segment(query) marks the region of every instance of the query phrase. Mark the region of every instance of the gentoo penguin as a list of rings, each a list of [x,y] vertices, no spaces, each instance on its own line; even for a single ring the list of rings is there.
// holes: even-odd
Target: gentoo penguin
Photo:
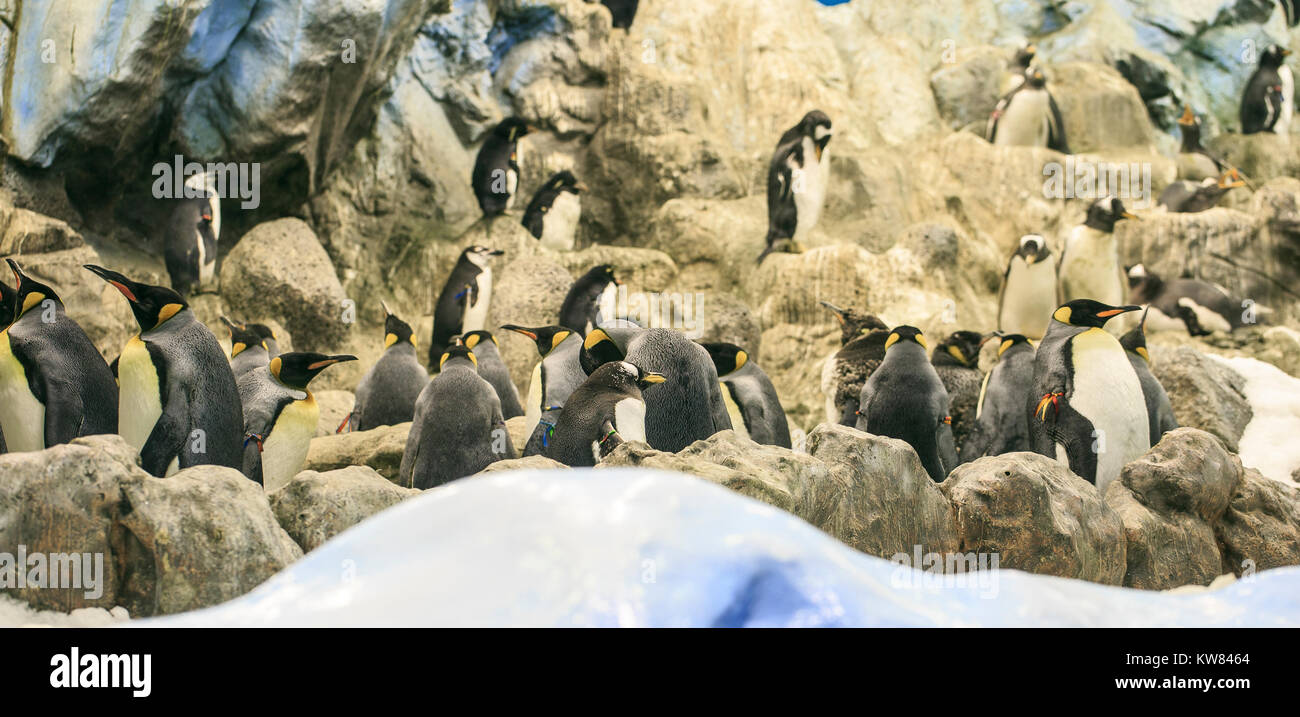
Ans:
[[[540,241],[542,247],[556,251],[569,251],[574,249],[578,225],[581,214],[580,192],[587,191],[587,187],[578,181],[571,171],[563,170],[552,176],[533,196],[525,211],[522,223],[532,236]]]
[[[873,314],[860,313],[852,309],[843,309],[824,301],[820,304],[830,310],[841,326],[841,348],[824,362],[820,385],[826,401],[826,421],[852,427],[856,424],[859,398],[864,384],[885,356],[885,343],[890,333],[886,324]]]
[[[253,369],[266,366],[271,361],[265,342],[258,333],[244,325],[236,323],[224,316],[220,316],[222,322],[226,324],[230,332],[231,347],[230,356],[230,364],[232,372],[237,379],[244,374]]]
[[[65,313],[63,303],[52,288],[27,276],[13,259],[7,259],[15,278],[15,288],[11,300],[14,310],[13,321],[0,334],[0,427],[5,437],[7,450],[15,452],[33,451],[68,442],[80,436],[115,433],[117,429],[117,387],[107,363],[80,326]]]
[[[960,462],[964,463],[986,456],[1000,455],[1004,453],[1030,450],[1028,415],[1026,408],[1033,386],[1035,350],[1028,338],[1020,334],[1008,334],[1000,337],[996,362],[982,383],[976,410],[975,425],[960,448]]]
[[[647,442],[648,409],[642,391],[655,384],[664,383],[665,377],[626,361],[613,361],[600,366],[571,395],[557,422],[553,435],[542,455],[572,467],[592,467],[623,442],[637,441]]]
[[[462,337],[463,344],[473,352],[476,358],[479,374],[492,385],[500,400],[503,417],[508,419],[524,415],[518,392],[510,376],[509,370],[500,355],[498,342],[489,331],[480,330],[465,333]]]
[[[518,190],[521,160],[518,140],[530,132],[531,128],[521,119],[510,117],[497,124],[488,134],[478,152],[472,174],[472,186],[480,207],[485,216],[499,215],[511,208]]]
[[[896,327],[887,336],[885,358],[863,386],[856,428],[871,434],[904,440],[913,447],[930,477],[936,482],[943,482],[948,470],[940,456],[940,436],[950,425],[948,396],[941,380],[926,354],[926,339],[918,328],[904,325]]]
[[[1142,319],[1135,327],[1120,338],[1120,343],[1127,353],[1128,358],[1138,377],[1146,405],[1149,425],[1149,443],[1153,446],[1158,443],[1163,434],[1178,427],[1170,400],[1163,386],[1150,370],[1150,358],[1145,339],[1145,329],[1146,311]]]
[[[1155,330],[1186,330],[1191,336],[1207,335],[1213,332],[1229,332],[1244,325],[1242,303],[1234,301],[1224,289],[1212,283],[1196,279],[1175,279],[1167,281],[1158,275],[1145,269],[1141,263],[1128,268],[1129,303],[1149,306],[1149,315],[1143,320]]]
[[[251,370],[237,380],[244,425],[242,470],[245,476],[262,485],[268,493],[285,485],[301,470],[306,458],[310,441],[315,436],[320,410],[312,394],[307,387],[309,382],[326,368],[337,363],[356,360],[356,356],[297,352],[289,352],[271,359],[268,365]]]
[[[1029,146],[1046,147],[1066,154],[1070,154],[1063,120],[1058,106],[1046,86],[1046,78],[1040,67],[1032,66],[1025,70],[1023,82],[1010,91],[999,100],[987,124],[986,137],[992,144],[1002,146]]]
[[[749,359],[748,353],[735,344],[725,343],[702,343],[713,361],[723,386],[722,394],[734,429],[760,444],[791,448],[790,434],[786,415],[771,381],[758,365]]]
[[[949,412],[952,438],[955,445],[943,446],[945,467],[956,467],[958,452],[974,426],[980,389],[985,375],[979,370],[979,354],[986,337],[978,332],[961,330],[952,333],[935,347],[931,356],[931,362],[944,386],[949,399]]]
[[[1181,145],[1177,159],[1177,174],[1180,179],[1196,182],[1206,179],[1218,178],[1224,170],[1228,168],[1222,160],[1205,150],[1201,144],[1200,123],[1190,106],[1185,106],[1184,112],[1178,121],[1181,133]]]
[[[220,226],[220,198],[206,186],[204,175],[195,175],[186,181],[186,197],[175,201],[164,234],[164,260],[174,289],[185,298],[212,285],[215,274]]]
[[[601,4],[608,8],[612,17],[612,27],[629,30],[638,8],[639,0],[601,0]]]
[[[1178,213],[1195,213],[1214,208],[1229,190],[1245,186],[1236,169],[1229,169],[1217,178],[1207,178],[1198,182],[1180,180],[1170,183],[1162,192],[1156,204],[1169,212]]]
[[[1017,251],[1010,257],[1004,275],[999,295],[998,314],[998,329],[1006,333],[1021,334],[1035,340],[1041,339],[1046,330],[1051,314],[1057,305],[1057,268],[1045,239],[1041,235],[1029,234],[1021,237]]]
[[[1090,299],[1112,305],[1120,304],[1126,295],[1124,274],[1120,264],[1118,246],[1114,231],[1115,224],[1122,219],[1136,219],[1135,215],[1128,212],[1120,200],[1112,195],[1097,200],[1090,206],[1084,223],[1073,228],[1066,238],[1058,269],[1061,301],[1066,302],[1076,299]]]
[[[431,371],[437,366],[442,355],[453,342],[453,337],[471,331],[480,330],[485,327],[491,299],[493,274],[489,262],[492,257],[504,255],[503,251],[476,245],[464,249],[452,270],[435,304],[433,330],[429,355],[429,364]]]
[[[1035,58],[1037,49],[1035,45],[1029,44],[1018,50],[1008,63],[999,81],[998,97],[1003,97],[1023,83],[1025,78],[1025,72],[1030,66]]]
[[[1144,454],[1150,447],[1147,409],[1140,382],[1119,341],[1101,327],[1113,317],[1142,308],[1137,306],[1113,306],[1088,299],[1076,299],[1059,306],[1035,356],[1034,382],[1027,405],[1032,450],[1068,465],[1073,472],[1094,484],[1103,495],[1107,484],[1118,476],[1123,466]]]
[[[399,471],[401,485],[423,489],[434,487],[479,472],[493,462],[514,457],[514,451],[495,390],[477,373],[476,358],[467,346],[457,345],[449,348],[440,359],[440,371],[430,380],[417,399],[412,427],[408,436]]]
[[[758,258],[759,263],[772,251],[802,251],[802,241],[817,223],[822,210],[830,177],[830,155],[826,148],[832,135],[830,118],[818,109],[805,114],[801,121],[782,135],[771,158],[768,171],[767,194],[769,225],[765,248]]]
[[[615,311],[618,287],[623,283],[615,277],[613,265],[602,264],[593,267],[575,281],[568,292],[561,306],[558,323],[584,336],[594,328],[613,316],[604,316],[604,311]]]
[[[1291,70],[1285,64],[1285,59],[1291,52],[1274,44],[1268,46],[1260,57],[1259,65],[1248,81],[1244,92],[1240,109],[1241,133],[1248,134],[1270,131],[1285,137],[1289,137],[1289,127],[1294,109],[1294,82]]]
[[[401,424],[413,420],[416,400],[430,378],[417,357],[415,335],[410,326],[390,311],[387,305],[381,302],[385,313],[384,342],[385,349],[379,360],[369,369],[357,385],[355,406],[348,418],[347,425],[352,431],[363,431],[382,426]]]
[[[172,289],[134,282],[119,273],[97,266],[84,266],[118,290],[128,300],[141,332],[128,340],[120,355],[118,369],[120,391],[118,433],[141,453],[141,467],[159,478],[192,465],[208,464],[242,468],[243,419],[235,377],[215,336],[198,320],[183,298]]]
[[[549,442],[562,409],[570,394],[588,378],[581,366],[579,358],[583,341],[582,335],[565,327],[556,325],[531,328],[507,324],[501,328],[519,333],[534,341],[541,359],[532,371],[524,413],[526,420],[525,433],[529,438],[522,452],[522,456],[539,455]]]
[[[675,453],[696,441],[733,427],[723,399],[717,372],[707,351],[675,329],[629,327],[597,327],[586,336],[580,361],[590,376],[599,365],[613,361],[627,361],[647,371],[663,375],[668,382],[647,397],[646,434],[649,445],[657,449]]]

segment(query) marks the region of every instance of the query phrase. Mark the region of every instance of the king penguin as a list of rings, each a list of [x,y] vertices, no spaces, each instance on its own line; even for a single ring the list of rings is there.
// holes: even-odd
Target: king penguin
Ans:
[[[768,167],[767,196],[769,223],[765,248],[758,258],[759,264],[772,251],[802,251],[802,242],[819,220],[830,178],[830,156],[827,147],[832,135],[830,118],[818,109],[807,113],[798,124],[786,131],[779,140]]]
[[[1222,160],[1205,150],[1201,143],[1201,125],[1190,106],[1185,106],[1183,114],[1178,121],[1181,134],[1181,144],[1177,160],[1177,174],[1180,179],[1195,182],[1218,177],[1228,168]]]
[[[965,463],[983,457],[1030,450],[1028,415],[1026,408],[1033,386],[1035,349],[1026,336],[1018,334],[1008,334],[1000,337],[996,362],[981,384],[973,429],[960,448],[960,462]]]
[[[117,387],[107,363],[80,326],[66,314],[58,294],[50,287],[27,276],[13,259],[7,259],[16,281],[8,302],[13,308],[12,321],[0,334],[0,426],[9,452],[36,451],[67,442],[80,436],[115,433],[117,429]]]
[[[519,144],[519,140],[530,132],[531,128],[522,120],[510,116],[497,124],[488,134],[478,152],[472,174],[472,187],[484,216],[500,215],[510,209],[518,192],[522,160]]]
[[[392,312],[385,303],[380,302],[385,313],[384,352],[380,358],[366,373],[357,386],[355,406],[346,423],[352,431],[364,431],[383,426],[405,423],[413,419],[416,400],[430,379],[416,352],[416,341],[411,327]]]
[[[526,420],[525,434],[529,437],[521,455],[526,456],[541,454],[553,435],[556,423],[567,398],[588,378],[579,361],[583,340],[582,335],[563,326],[525,327],[507,324],[501,327],[523,335],[534,341],[541,359],[533,368],[524,409]]]
[[[593,267],[575,281],[569,290],[561,306],[558,323],[584,336],[605,320],[613,317],[604,314],[616,312],[617,292],[622,283],[615,275],[613,265],[602,264]]]
[[[185,186],[186,197],[176,200],[164,233],[164,260],[173,288],[185,298],[211,286],[215,276],[220,226],[220,201],[215,192],[208,188],[205,175],[194,175],[187,180]]]
[[[543,455],[571,467],[592,467],[622,443],[634,441],[646,442],[648,407],[641,391],[665,381],[665,377],[625,361],[613,361],[599,366],[570,397]]]
[[[1065,154],[1070,154],[1063,120],[1058,106],[1046,85],[1046,78],[1040,67],[1032,66],[1025,70],[1023,81],[999,100],[987,124],[986,137],[992,144],[1000,146],[1029,146],[1046,147]]]
[[[491,332],[480,330],[466,333],[462,337],[463,344],[473,352],[476,358],[479,374],[492,385],[500,400],[503,417],[507,420],[524,414],[519,395],[499,350],[499,344]]]
[[[702,343],[713,361],[723,386],[722,393],[733,428],[759,444],[792,448],[787,418],[774,386],[766,374],[740,346],[728,343]]]
[[[1149,425],[1149,443],[1153,446],[1158,443],[1163,434],[1178,427],[1170,399],[1162,385],[1152,372],[1150,366],[1150,358],[1145,339],[1146,311],[1136,326],[1120,338],[1120,343],[1127,353],[1128,358],[1138,377],[1146,405]]]
[[[463,251],[446,282],[435,304],[433,329],[429,357],[430,370],[437,366],[442,355],[453,342],[453,337],[485,327],[490,306],[493,284],[493,273],[490,264],[491,258],[503,255],[504,251],[473,245]]]
[[[1229,169],[1217,178],[1207,178],[1198,182],[1179,180],[1170,183],[1162,192],[1156,205],[1171,213],[1195,213],[1214,208],[1228,191],[1246,185],[1235,169]]]
[[[1058,269],[1060,302],[1064,303],[1076,299],[1090,299],[1112,305],[1118,305],[1124,301],[1126,280],[1119,259],[1118,241],[1114,233],[1116,223],[1125,219],[1136,219],[1116,196],[1108,196],[1097,200],[1090,206],[1084,223],[1073,228],[1066,239]]]
[[[1118,477],[1123,466],[1144,454],[1150,447],[1147,408],[1140,381],[1118,340],[1102,328],[1111,318],[1142,308],[1137,306],[1113,306],[1088,299],[1076,299],[1059,306],[1035,357],[1034,385],[1027,403],[1032,450],[1067,465],[1076,474],[1094,484],[1103,495],[1108,483]]]
[[[948,395],[950,423],[953,445],[943,445],[945,467],[950,470],[956,466],[959,452],[974,425],[980,389],[984,376],[979,369],[979,353],[986,337],[977,332],[963,330],[954,332],[937,345],[931,354],[931,362],[940,378]]]
[[[913,447],[926,471],[935,482],[943,482],[948,470],[940,456],[940,436],[950,427],[949,400],[942,382],[926,354],[926,339],[918,328],[900,325],[887,334],[885,358],[863,387],[856,428],[871,434],[901,439]]]
[[[119,273],[95,265],[84,266],[118,290],[127,299],[141,330],[128,340],[119,357],[119,434],[141,453],[141,467],[158,478],[190,466],[205,464],[225,466],[239,470],[242,466],[243,417],[235,377],[215,336],[198,320],[183,298],[172,289],[134,282]]]
[[[998,301],[998,329],[1009,334],[1020,334],[1035,340],[1041,339],[1046,330],[1052,313],[1057,305],[1057,275],[1056,264],[1044,238],[1035,234],[1021,236],[1017,250],[1009,259],[1004,275]]]
[[[289,352],[271,359],[268,365],[251,370],[239,378],[237,384],[242,407],[244,427],[242,471],[246,477],[264,486],[267,492],[276,490],[288,483],[301,470],[306,458],[310,442],[316,433],[320,410],[308,386],[309,382],[326,368],[337,363],[356,360],[356,356],[297,352]]]
[[[16,292],[0,279],[0,332],[4,331],[12,322],[16,306]],[[0,420],[0,455],[8,452],[3,435],[3,422]]]
[[[268,355],[268,359],[274,358],[280,354],[280,350],[277,337],[272,329],[266,324],[246,322],[241,325],[254,332],[262,339],[262,343],[266,348]]]
[[[495,390],[478,374],[475,355],[464,345],[454,345],[440,357],[440,370],[430,381],[417,399],[412,427],[408,436],[399,471],[400,484],[424,490],[441,485],[479,472],[495,461],[512,458],[514,451]]]
[[[232,372],[237,379],[249,371],[267,365],[271,359],[264,340],[258,333],[252,330],[247,325],[239,324],[222,315],[221,320],[225,323],[231,334],[230,364]]]
[[[1222,287],[1202,280],[1180,278],[1167,281],[1153,272],[1148,271],[1141,263],[1128,269],[1129,303],[1148,306],[1148,315],[1144,315],[1144,324],[1149,323],[1154,330],[1186,330],[1190,336],[1207,335],[1214,332],[1230,332],[1246,325],[1243,316],[1246,302],[1233,300]]]
[[[1248,134],[1271,131],[1283,137],[1289,137],[1289,128],[1294,109],[1294,81],[1292,73],[1284,59],[1292,53],[1288,50],[1274,44],[1268,46],[1260,56],[1259,65],[1248,81],[1243,95],[1240,110],[1241,133]]]
[[[525,211],[522,224],[534,238],[539,240],[542,247],[555,251],[572,251],[575,246],[577,229],[581,214],[580,192],[587,191],[587,186],[577,180],[571,171],[563,170],[554,175],[534,194]]]
[[[852,427],[856,424],[862,387],[885,356],[885,343],[890,333],[886,324],[874,314],[860,313],[850,308],[843,309],[823,300],[820,304],[832,312],[841,328],[841,348],[823,363],[820,386],[826,402],[826,422]]]

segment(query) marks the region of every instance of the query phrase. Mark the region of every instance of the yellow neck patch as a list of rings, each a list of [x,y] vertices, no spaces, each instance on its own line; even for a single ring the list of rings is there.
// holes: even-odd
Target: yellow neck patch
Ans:
[[[385,342],[384,344],[385,348],[390,347],[398,341],[397,335],[392,333],[388,333],[385,337]]]
[[[1135,349],[1136,353],[1142,357],[1146,362],[1150,363],[1150,359],[1149,354],[1146,348],[1142,346],[1140,346]]]
[[[1007,350],[1012,346],[1014,342],[1010,340],[1005,340],[1000,344],[997,355],[1000,357]]]
[[[269,369],[271,373],[275,378],[279,379],[282,363],[280,357],[272,358],[269,364]]]
[[[231,359],[237,356],[247,348],[245,344],[241,342],[232,345],[231,352]]]
[[[42,292],[32,292],[25,297],[22,308],[19,312],[20,317],[27,312],[44,301],[46,297]]]
[[[734,370],[738,370],[746,364],[748,360],[748,354],[742,350],[737,352]]]
[[[155,328],[171,318],[178,313],[185,307],[182,304],[172,303],[163,306],[160,310],[158,316],[158,321]]]
[[[960,348],[954,345],[950,345],[947,349],[948,353],[963,365],[967,364],[967,360]]]
[[[612,341],[606,333],[600,329],[595,329],[588,335],[584,341],[584,347],[590,349],[603,341]]]
[[[551,349],[553,350],[559,346],[572,332],[568,331],[560,331],[553,335]]]
[[[1061,306],[1053,314],[1053,318],[1057,321],[1066,324],[1070,324],[1071,322],[1072,310],[1067,306]]]
[[[900,339],[900,336],[896,333],[891,333],[888,337],[885,343],[885,348],[888,349]]]
[[[469,336],[465,339],[464,343],[467,348],[473,349],[481,340],[481,335],[477,334],[474,334]]]

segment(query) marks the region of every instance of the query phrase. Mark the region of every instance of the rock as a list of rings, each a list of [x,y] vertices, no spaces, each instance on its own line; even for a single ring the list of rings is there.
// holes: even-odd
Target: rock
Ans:
[[[1150,271],[1169,279],[1189,275],[1221,285],[1231,296],[1244,298],[1270,296],[1275,289],[1255,273],[1237,267],[1266,265],[1267,258],[1257,241],[1261,222],[1249,213],[1218,207],[1198,213],[1144,213],[1141,221],[1119,223],[1116,229],[1125,266],[1142,262]]]
[[[1242,577],[1261,570],[1300,564],[1300,488],[1267,478],[1254,469],[1245,469],[1242,474],[1241,483],[1215,530],[1222,552],[1223,570]]]
[[[522,399],[526,399],[532,370],[540,359],[535,342],[520,334],[498,329],[501,324],[513,324],[521,326],[544,326],[556,323],[564,299],[573,281],[571,273],[549,256],[530,255],[517,258],[506,257],[508,261],[495,277],[489,327],[498,343],[502,357],[508,368]]]
[[[686,325],[682,327],[689,337],[701,342],[718,342],[733,343],[745,349],[753,361],[761,360],[762,328],[757,319],[743,301],[729,294],[719,292],[707,293],[700,292],[695,295],[692,311],[687,313]]]
[[[0,255],[9,255],[30,254],[59,251],[78,248],[84,245],[84,239],[65,222],[25,209],[15,208],[4,201],[0,201]]]
[[[1168,394],[1179,426],[1198,428],[1221,439],[1230,451],[1238,451],[1238,442],[1254,413],[1244,394],[1245,380],[1240,374],[1223,364],[1188,346],[1173,348],[1151,346],[1151,370]]]
[[[350,466],[341,469],[324,472],[308,470],[300,473],[284,486],[268,495],[270,505],[281,526],[306,553],[313,550],[333,537],[368,517],[419,493],[416,489],[398,487],[370,468],[363,466]]]
[[[313,391],[320,413],[315,437],[334,435],[350,414],[355,404],[355,396],[351,391],[333,390]]]
[[[392,426],[385,426],[366,431],[349,432],[313,438],[304,465],[304,469],[323,473],[351,466],[367,466],[375,470],[390,481],[397,482],[401,459],[411,425],[409,422]]]
[[[1258,241],[1266,246],[1256,258],[1265,262],[1259,265],[1247,265],[1257,270],[1262,271],[1284,286],[1293,287],[1300,284],[1300,180],[1288,176],[1270,179],[1251,196],[1250,212],[1264,222]],[[1275,290],[1261,296],[1260,301],[1267,297],[1274,301],[1292,303],[1294,296],[1286,296]]]
[[[952,503],[960,550],[1000,555],[1000,567],[1116,585],[1121,584],[1125,571],[1124,524],[1091,485],[1061,464],[1038,454],[1021,452],[983,458],[960,466],[939,486]]]
[[[1226,450],[1221,442],[1209,433],[1193,428],[1180,428],[1166,434],[1146,455],[1124,466],[1119,478],[1107,486],[1104,500],[1119,516],[1124,526],[1127,566],[1123,584],[1129,587],[1160,590],[1191,584],[1208,585],[1221,574],[1223,566],[1213,527],[1223,515],[1239,484],[1241,473],[1240,461]]]
[[[514,446],[516,454],[521,454],[531,435],[524,435],[528,428],[526,416],[517,416],[506,420],[506,427],[509,434],[512,446]],[[527,394],[526,391],[527,387],[525,384],[525,392],[521,393],[521,397],[526,399]]]
[[[491,463],[477,475],[503,471],[533,469],[569,469],[569,467],[555,460],[539,455],[501,460]]]
[[[981,133],[999,98],[999,84],[1001,76],[1011,57],[1011,53],[994,47],[982,46],[971,48],[961,48],[954,53],[954,62],[941,64],[930,76],[930,84],[939,113],[950,128],[955,130],[976,123]]]
[[[1048,87],[1060,108],[1071,153],[1097,152],[1108,149],[1133,147],[1154,148],[1155,138],[1147,110],[1137,89],[1112,68],[1094,63],[1069,62],[1049,65],[1046,69]]]
[[[1207,137],[1203,130],[1204,145],[1223,160],[1236,167],[1248,178],[1260,183],[1276,178],[1293,177],[1300,172],[1300,152],[1284,138],[1270,132],[1264,132],[1247,135],[1225,132]],[[1237,126],[1235,120],[1231,126]]]
[[[309,226],[299,219],[286,218],[260,224],[247,233],[225,258],[221,271],[221,291],[229,311],[250,322],[273,317],[292,333],[298,350],[331,353],[347,336],[349,325],[345,323],[346,297],[327,255]]]
[[[679,268],[678,285],[688,291],[707,291],[712,294],[735,293],[742,287],[745,276],[753,270],[755,261],[764,247],[767,228],[766,201],[763,196],[751,196],[743,199],[728,201],[682,198],[671,199],[658,208],[651,223],[647,245],[665,252]]]

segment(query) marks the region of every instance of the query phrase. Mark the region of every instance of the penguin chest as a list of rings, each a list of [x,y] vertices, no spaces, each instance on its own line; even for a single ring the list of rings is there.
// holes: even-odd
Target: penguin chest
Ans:
[[[1065,301],[1076,299],[1091,299],[1112,305],[1123,304],[1124,292],[1121,282],[1117,246],[1113,235],[1085,227],[1079,227],[1068,241],[1060,271],[1061,286]]]
[[[1053,312],[1057,305],[1056,272],[1050,261],[1044,260],[1029,265],[1021,257],[1014,257],[1007,275],[999,318],[999,328],[1006,333],[1019,333],[1033,339],[1039,339],[1044,335]]]
[[[8,332],[0,332],[0,424],[8,451],[13,452],[37,451],[45,448],[44,433],[45,407],[30,391],[26,370],[13,352]]]
[[[720,389],[727,412],[732,424],[732,428],[736,433],[750,439],[750,434],[744,419],[744,415],[740,406],[733,397],[731,389],[725,382],[720,384]]]
[[[1023,89],[1016,93],[1007,104],[998,123],[994,144],[1006,146],[1047,146],[1051,119],[1049,95],[1045,90]]]
[[[572,192],[562,191],[556,197],[544,218],[542,235],[540,239],[542,247],[556,251],[571,251],[575,245],[576,233],[581,213],[580,197]]]
[[[1289,137],[1291,120],[1294,113],[1294,82],[1292,70],[1284,64],[1278,70],[1282,92],[1282,103],[1277,121],[1274,125],[1274,132],[1284,137]]]
[[[119,433],[125,441],[138,451],[142,450],[162,413],[161,392],[158,373],[146,345],[137,335],[131,338],[124,348],[119,360]]]
[[[1074,371],[1072,392],[1067,398],[1069,405],[1090,423],[1093,429],[1091,435],[1072,437],[1097,452],[1095,484],[1101,492],[1110,481],[1118,477],[1124,465],[1144,454],[1149,448],[1149,426],[1145,400],[1138,377],[1119,342],[1100,328],[1092,328],[1071,339],[1071,361]]]
[[[525,408],[526,431],[524,435],[531,436],[540,421],[543,407],[544,395],[542,362],[538,362],[533,370],[529,385],[527,401]]]
[[[319,418],[319,407],[310,393],[307,398],[290,403],[283,408],[263,446],[262,456],[263,482],[266,491],[272,491],[288,483],[301,469],[307,455],[310,442],[314,436]]]
[[[623,398],[616,403],[614,409],[615,418],[614,422],[616,430],[625,441],[637,441],[646,442],[645,427],[646,406],[643,400],[632,398]]]
[[[799,168],[792,157],[790,161],[792,173],[791,187],[796,209],[796,226],[794,240],[801,241],[818,222],[824,204],[829,176],[830,151],[824,149],[819,160],[813,140],[804,136],[802,143],[804,166]]]
[[[463,317],[462,328],[463,332],[482,330],[485,328],[492,291],[492,272],[490,268],[484,268],[475,280],[477,285],[477,301],[471,303],[472,296],[467,294],[465,300],[465,311]]]
[[[617,317],[618,284],[610,281],[602,291],[597,300],[593,314],[595,318],[594,323],[598,325],[606,321]],[[592,321],[588,321],[585,333],[590,333],[594,327]]]
[[[1201,153],[1192,152],[1190,153],[1180,153],[1177,161],[1178,175],[1181,179],[1198,182],[1204,179],[1218,176],[1218,169],[1213,160]]]

